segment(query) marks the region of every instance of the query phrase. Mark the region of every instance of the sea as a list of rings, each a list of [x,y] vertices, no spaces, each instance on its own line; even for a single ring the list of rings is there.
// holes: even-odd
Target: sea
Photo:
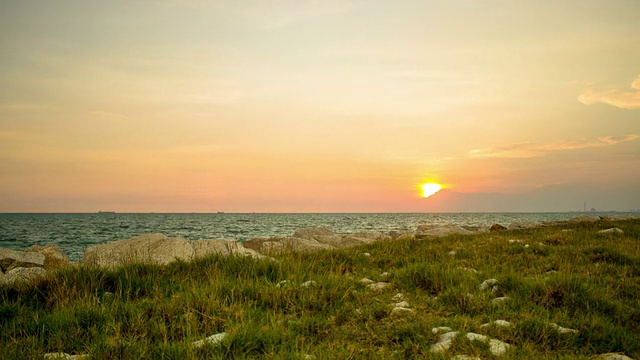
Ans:
[[[172,237],[180,237],[191,240],[208,239],[222,239],[242,241],[260,237],[270,237],[289,236],[298,228],[324,226],[332,228],[337,235],[358,232],[413,232],[418,225],[489,226],[496,223],[507,226],[514,222],[538,222],[567,220],[582,215],[612,215],[611,213],[590,213],[568,212],[566,213],[351,213],[214,213],[210,214],[198,213],[189,214],[129,213],[49,214],[0,214],[0,248],[23,250],[33,245],[57,244],[73,261],[80,261],[84,250],[89,246],[151,233],[159,233]],[[638,213],[616,213],[614,215],[638,215]]]

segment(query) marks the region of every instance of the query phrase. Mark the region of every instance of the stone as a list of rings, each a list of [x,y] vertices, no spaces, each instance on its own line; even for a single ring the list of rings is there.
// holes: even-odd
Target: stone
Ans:
[[[243,243],[244,247],[255,250],[261,253],[269,255],[272,254],[277,254],[289,252],[309,252],[321,250],[327,250],[336,249],[333,246],[321,243],[314,239],[299,238],[295,237],[291,237],[289,238],[256,238]]]
[[[456,253],[455,251],[451,251],[447,254],[450,256],[455,257]]]
[[[231,240],[199,240],[195,241],[190,241],[194,251],[194,258],[200,258],[215,254],[226,256],[232,255],[239,256],[249,256],[255,258],[264,258],[265,256],[252,249],[249,249],[245,247],[239,242]]]
[[[373,280],[366,278],[362,278],[359,282],[365,285],[368,285],[373,283]]]
[[[493,278],[492,279],[488,279],[484,281],[479,285],[479,289],[482,290],[486,290],[494,287],[498,282],[498,280]]]
[[[633,360],[633,359],[621,353],[606,353],[596,356],[598,357],[594,357],[594,359],[609,360]]]
[[[292,283],[288,280],[282,280],[276,284],[276,287],[281,288],[283,288],[291,285]]]
[[[14,268],[5,273],[4,277],[0,277],[0,282],[6,284],[11,284],[17,282],[31,282],[31,281],[45,276],[47,272],[44,268],[36,267],[22,268],[24,267],[17,267],[19,268]]]
[[[598,233],[609,234],[624,234],[624,231],[618,228],[611,228],[607,229],[598,231]]]
[[[103,244],[91,246],[85,250],[82,262],[86,265],[91,266],[109,268],[115,268],[124,264],[139,263],[165,265],[177,260],[189,261],[193,258],[195,253],[190,241],[180,238],[170,238],[160,234],[151,234],[134,237],[126,240],[119,240]]]
[[[511,239],[507,241],[511,244],[518,243],[523,243],[523,240],[517,239]]]
[[[496,231],[507,230],[507,227],[504,226],[500,224],[495,224],[491,225],[489,229],[491,232]]]
[[[540,224],[531,222],[513,222],[509,227],[510,230],[514,230],[525,229],[535,228],[540,226]]]
[[[378,283],[369,284],[367,287],[372,290],[375,291],[381,291],[385,288],[391,285],[387,282],[376,282]]]
[[[380,274],[380,277],[387,277],[391,274],[388,272],[384,272]]]
[[[504,303],[505,302],[510,300],[510,298],[505,296],[503,297],[498,297],[491,300],[491,303],[495,305],[499,305]]]
[[[441,332],[450,332],[453,330],[449,327],[444,327],[445,326],[441,327],[436,327],[431,329],[432,333],[437,334]]]
[[[403,300],[404,299],[404,295],[401,293],[397,293],[390,299],[395,302],[399,302]]]
[[[367,252],[363,253],[362,252],[362,256],[367,257],[371,257],[371,254]]]
[[[55,244],[48,244],[43,246],[37,245],[32,246],[24,251],[27,253],[38,253],[43,254],[45,258],[43,267],[47,270],[52,270],[65,268],[73,264],[67,255]]]
[[[414,310],[406,307],[394,307],[391,312],[392,315],[397,315],[414,313]]]
[[[452,360],[481,360],[481,358],[480,357],[476,357],[465,355],[457,355],[453,357],[452,356]]]
[[[395,307],[399,307],[408,308],[410,307],[410,304],[406,301],[403,301],[395,303]]]
[[[330,237],[334,235],[333,229],[326,227],[308,227],[306,228],[297,229],[292,236],[295,238],[310,239],[314,239],[317,237]]]
[[[496,339],[492,339],[484,335],[473,333],[467,333],[466,336],[468,340],[473,341],[477,341],[484,342],[489,344],[489,349],[492,354],[496,356],[501,356],[505,354],[511,345],[503,342]]]
[[[503,320],[495,320],[494,322],[490,323],[486,323],[481,325],[480,327],[483,328],[488,327],[494,325],[498,327],[503,327],[508,328],[513,326],[513,324],[507,321]]]
[[[475,233],[459,226],[455,226],[451,225],[425,228],[423,225],[417,227],[415,234],[416,239],[422,239],[432,237],[442,237],[450,235],[468,235]]]
[[[210,344],[215,345],[220,343],[227,337],[227,333],[226,332],[222,332],[222,333],[215,334],[208,337],[202,340],[199,340],[192,343],[192,347],[199,348],[207,344]]]
[[[0,249],[0,268],[6,273],[15,268],[44,267],[45,259],[45,255],[40,253],[19,251],[8,249]]]
[[[556,330],[558,333],[563,334],[578,334],[579,332],[578,330],[567,328],[565,328],[557,324],[553,323],[549,323],[548,325],[552,328]]]
[[[316,282],[311,280],[305,282],[300,285],[302,287],[311,287],[316,285]]]
[[[72,355],[62,352],[59,352],[55,353],[48,353],[44,354],[43,358],[46,360],[88,360],[91,358],[90,355],[85,354],[77,355]]]
[[[440,353],[444,352],[450,348],[452,344],[452,341],[456,338],[459,333],[458,331],[450,331],[440,335],[437,342],[430,347],[430,352],[435,353]]]

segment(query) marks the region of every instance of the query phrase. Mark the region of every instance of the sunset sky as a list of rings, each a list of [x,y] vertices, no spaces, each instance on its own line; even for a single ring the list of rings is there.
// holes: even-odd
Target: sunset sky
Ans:
[[[444,0],[440,1],[304,0],[190,0],[38,1],[0,1],[0,212],[94,212],[102,209],[123,212],[375,212],[576,211],[584,207],[611,210],[640,209],[640,1],[632,0]],[[440,182],[445,189],[426,199],[421,198],[421,183]]]

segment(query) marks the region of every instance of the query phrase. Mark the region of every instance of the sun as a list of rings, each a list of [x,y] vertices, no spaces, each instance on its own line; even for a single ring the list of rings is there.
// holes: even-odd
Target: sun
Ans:
[[[422,196],[423,198],[427,198],[435,194],[443,188],[441,184],[435,183],[425,183],[421,185],[422,192]]]

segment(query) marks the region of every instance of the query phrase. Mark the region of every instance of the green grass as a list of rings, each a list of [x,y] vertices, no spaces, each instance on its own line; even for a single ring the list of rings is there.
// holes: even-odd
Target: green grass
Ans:
[[[308,354],[320,359],[390,359],[421,358],[448,359],[457,354],[493,358],[487,344],[466,340],[464,332],[480,333],[513,345],[503,359],[586,359],[605,352],[621,352],[637,359],[640,355],[640,220],[614,222],[581,223],[564,226],[422,240],[406,238],[342,250],[283,254],[272,260],[218,256],[161,266],[134,264],[114,270],[75,268],[58,271],[35,283],[0,287],[0,359],[42,358],[43,353],[89,354],[95,359],[160,359],[247,358],[302,359]],[[444,325],[462,333],[445,354],[431,354],[428,349],[439,338],[430,329]],[[392,297],[400,291],[414,310],[413,314],[394,315]],[[190,343],[223,331],[230,335],[220,344],[193,348]],[[358,281],[365,277],[377,281],[389,281],[391,286],[377,293]],[[479,284],[490,277],[499,280],[495,291],[479,290]],[[512,328],[480,327],[498,318],[514,323]],[[560,334],[547,324],[552,323],[580,331],[576,334]],[[599,234],[597,230],[615,226],[624,230],[624,234]],[[505,295],[511,299],[500,305],[491,304],[492,298]],[[309,279],[316,282],[311,287],[300,286]],[[523,243],[509,243],[508,239],[520,239]],[[290,283],[275,286],[285,279]]]

